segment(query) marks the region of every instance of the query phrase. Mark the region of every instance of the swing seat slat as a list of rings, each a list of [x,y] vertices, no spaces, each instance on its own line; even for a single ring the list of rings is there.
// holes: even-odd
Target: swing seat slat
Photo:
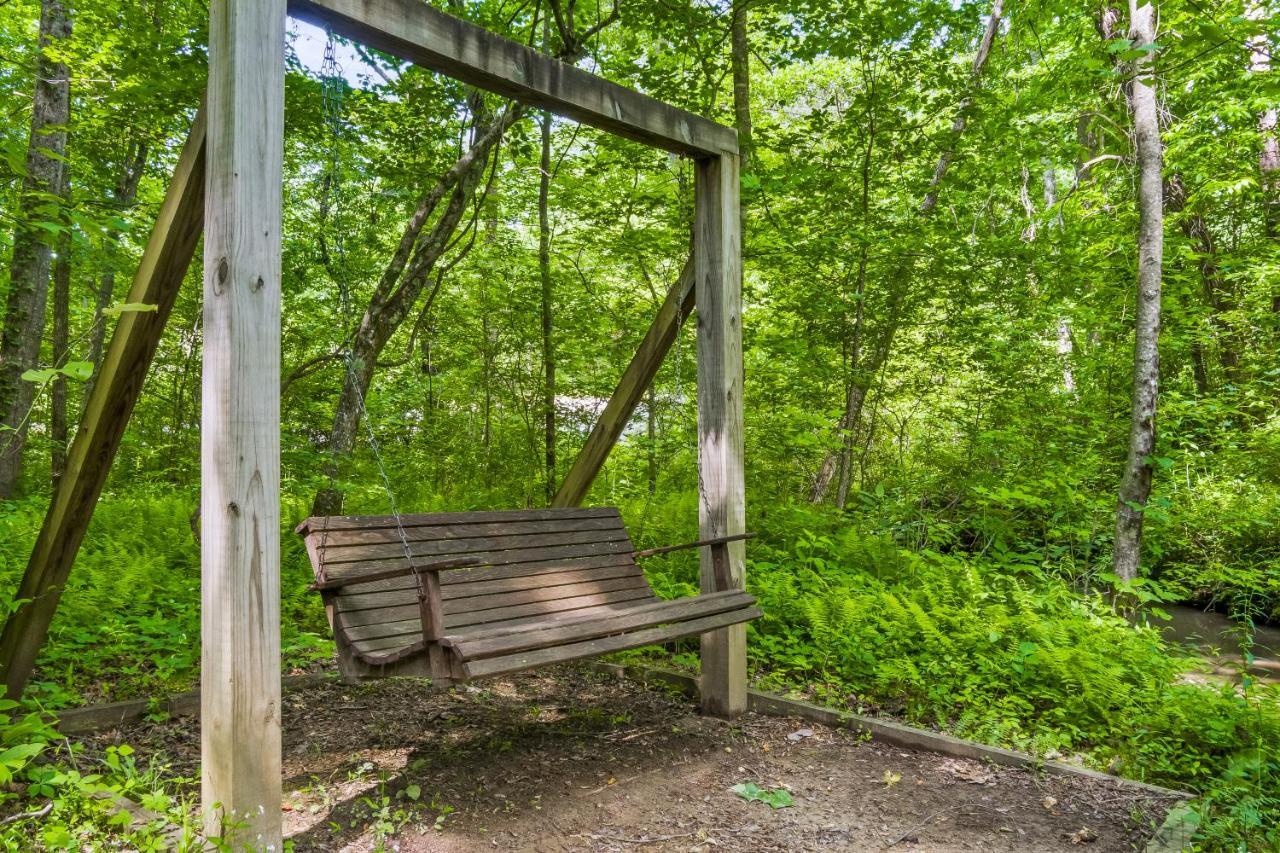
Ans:
[[[637,553],[616,507],[563,509],[406,515],[309,518],[300,527],[335,637],[340,671],[349,680],[390,675],[428,675],[442,685],[675,640],[759,617],[753,596],[735,589],[670,602],[657,599],[636,561]],[[746,537],[740,535],[678,547],[712,547]]]

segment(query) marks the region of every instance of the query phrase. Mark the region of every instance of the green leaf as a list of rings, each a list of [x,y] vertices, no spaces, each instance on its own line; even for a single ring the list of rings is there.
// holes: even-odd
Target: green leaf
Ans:
[[[786,808],[795,805],[790,792],[784,788],[770,789],[762,788],[754,782],[738,783],[730,788],[731,792],[747,801],[757,801],[765,803],[774,809]]]
[[[9,748],[0,753],[0,764],[18,767],[45,749],[45,743],[22,743]]]
[[[419,800],[421,795],[421,789],[419,785],[415,784],[409,784],[404,790],[404,796],[413,801]]]
[[[158,311],[158,305],[142,303],[122,303],[102,309],[102,316],[117,317],[125,313],[139,313],[154,312]]]
[[[60,372],[56,369],[49,368],[45,369],[32,369],[25,371],[20,377],[24,381],[36,383],[43,383],[51,381]]]
[[[85,361],[73,361],[67,363],[59,372],[71,379],[83,382],[91,378],[93,371],[93,363]]]

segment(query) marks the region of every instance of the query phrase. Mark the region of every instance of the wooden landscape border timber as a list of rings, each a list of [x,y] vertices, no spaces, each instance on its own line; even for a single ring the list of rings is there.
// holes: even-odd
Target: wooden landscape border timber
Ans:
[[[735,130],[624,87],[540,53],[534,49],[437,10],[419,0],[289,0],[289,12],[293,17],[332,29],[333,32],[482,89],[498,93],[624,137],[681,154],[708,156],[739,153]]]
[[[848,728],[865,734],[876,741],[900,747],[943,754],[959,758],[990,762],[997,765],[1042,771],[1053,775],[1076,776],[1117,784],[1172,802],[1191,800],[1194,794],[1125,778],[1064,762],[1040,759],[1029,754],[987,745],[941,733],[916,728],[892,721],[860,715],[765,691],[750,689],[748,693],[748,710],[763,716],[795,717],[833,728]],[[664,668],[596,662],[586,665],[591,669],[602,674],[648,683],[660,683],[693,698],[699,694],[700,680],[697,676]]]

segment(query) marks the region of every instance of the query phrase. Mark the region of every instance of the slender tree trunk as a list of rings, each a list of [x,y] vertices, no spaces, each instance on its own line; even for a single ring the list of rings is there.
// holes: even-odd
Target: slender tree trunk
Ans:
[[[349,363],[328,441],[327,473],[335,479],[339,462],[351,453],[363,413],[364,403],[380,353],[414,307],[438,261],[451,246],[452,237],[475,192],[489,156],[508,129],[525,115],[525,106],[511,102],[475,138],[470,147],[421,198],[355,332],[348,357]],[[584,42],[618,19],[617,9],[580,33],[574,29],[573,7],[563,8],[559,0],[550,0],[549,4],[561,45],[555,57],[570,64],[582,56]],[[331,487],[318,492],[313,503],[312,515],[333,515],[341,509],[342,493]],[[447,194],[450,200],[426,236],[422,236],[423,229]],[[471,97],[471,114],[481,117],[485,106],[482,93]],[[436,290],[428,295],[428,308]]]
[[[69,79],[67,65],[54,59],[61,43],[71,36],[71,21],[63,0],[42,0],[32,118],[26,161],[26,175],[17,209],[6,311],[0,342],[0,499],[12,497],[20,471],[29,410],[34,399],[35,385],[20,378],[22,373],[37,363],[44,327],[53,249],[39,223],[61,218],[57,204],[49,201],[62,187],[69,108]]]
[[[544,434],[544,482],[546,502],[549,506],[556,493],[556,359],[554,340],[553,293],[550,254],[551,235],[549,213],[549,198],[551,173],[552,114],[544,111],[541,121],[540,179],[538,201],[539,233],[539,259],[543,377],[542,402]],[[548,33],[544,29],[544,40]]]
[[[330,457],[326,466],[329,476],[336,480],[340,462],[354,447],[364,410],[364,405],[380,353],[416,304],[438,261],[449,247],[452,236],[472,200],[493,147],[524,110],[511,103],[479,134],[472,145],[421,199],[402,236],[401,242],[384,272],[352,338],[342,388],[327,446]],[[342,492],[330,486],[317,492],[311,514],[318,516],[338,514],[342,504]],[[448,203],[429,231],[422,233],[430,217],[448,194]],[[480,109],[480,98],[473,98],[473,108]]]
[[[71,269],[71,240],[69,231],[61,234],[53,276],[54,288],[53,313],[52,351],[55,366],[65,366],[68,356],[70,285]],[[57,376],[53,381],[50,400],[51,482],[54,490],[65,470],[68,439],[67,404],[67,386],[65,376]]]
[[[971,68],[971,91],[961,100],[952,128],[952,145],[943,151],[929,184],[928,190],[920,206],[921,213],[928,213],[936,207],[940,185],[947,172],[955,154],[955,145],[967,126],[970,111],[981,81],[982,72],[990,53],[1001,22],[1003,6],[1003,0],[993,0],[991,13]]]
[[[657,480],[656,417],[656,393],[652,383],[647,392],[646,417],[647,451],[647,476],[648,493],[651,498],[657,493]]]
[[[51,345],[53,364],[61,369],[68,361],[72,233],[69,227],[59,235],[53,274],[53,324]],[[68,443],[67,402],[67,385],[65,376],[59,375],[54,378],[50,391],[50,470],[51,486],[54,491],[65,469]],[[63,163],[59,196],[65,210],[71,207],[71,181],[69,164]]]
[[[113,302],[117,269],[119,262],[121,232],[113,227],[107,231],[105,248],[106,267],[101,273],[95,295],[94,322],[90,330],[88,360],[93,366],[93,371],[85,386],[82,399],[87,403],[96,380],[104,349],[106,326],[102,312]],[[148,154],[148,144],[144,141],[131,143],[127,150],[115,191],[114,204],[121,216],[134,205]]]
[[[1210,323],[1216,333],[1218,361],[1228,382],[1239,383],[1244,380],[1241,371],[1241,352],[1243,345],[1240,335],[1227,318],[1234,307],[1235,298],[1219,267],[1216,242],[1207,222],[1200,213],[1185,211],[1187,190],[1180,174],[1174,173],[1165,182],[1165,211],[1174,214],[1185,214],[1178,217],[1180,229],[1196,251],[1203,295],[1207,304]],[[1203,349],[1198,344],[1200,363],[1197,369],[1203,373],[1204,388],[1200,389],[1202,394],[1208,391],[1210,384],[1203,360]],[[1202,379],[1197,376],[1198,387]]]
[[[1263,109],[1258,118],[1258,127],[1261,140],[1259,155],[1259,175],[1262,193],[1264,234],[1267,240],[1280,239],[1280,134],[1280,116],[1274,105]],[[1261,74],[1271,72],[1271,48],[1268,36],[1264,33],[1250,38],[1250,73]],[[1253,19],[1265,19],[1268,14],[1267,4],[1261,0],[1254,0],[1247,5],[1246,14]],[[1272,311],[1280,314],[1280,284],[1275,284],[1272,299]]]
[[[836,424],[837,433],[841,435],[841,445],[823,458],[808,499],[816,504],[824,501],[838,472],[849,467],[853,443],[850,433],[857,428],[872,380],[890,356],[902,322],[901,311],[905,304],[911,277],[910,270],[904,265],[892,273],[890,280],[891,295],[884,321],[884,328],[869,360],[859,365],[860,355],[855,355],[851,363],[855,374],[845,386],[845,408]],[[955,156],[955,148],[969,123],[969,114],[996,37],[1004,10],[1004,0],[992,0],[991,11],[970,70],[970,89],[957,110],[955,121],[951,125],[951,146],[942,152],[919,207],[920,217],[930,216],[938,203],[938,192]],[[868,215],[867,189],[870,179],[870,139],[863,160],[863,214]],[[861,347],[864,297],[860,287],[854,323],[855,337],[859,337],[858,351]],[[859,281],[865,278],[865,247],[859,270]],[[839,481],[846,491],[851,478],[842,475]],[[859,370],[864,379],[855,379]]]
[[[1139,232],[1138,237],[1138,272],[1132,409],[1128,453],[1119,492],[1112,571],[1124,581],[1138,577],[1141,555],[1144,516],[1152,486],[1159,376],[1158,340],[1160,331],[1163,246],[1163,157],[1159,123],[1159,110],[1154,86],[1154,51],[1146,52],[1133,62],[1127,92],[1134,130],[1134,141],[1138,171]],[[1156,42],[1154,6],[1130,0],[1130,37],[1137,46],[1151,45]]]
[[[749,26],[748,0],[734,0],[731,21],[731,56],[735,126],[738,133],[739,152],[742,174],[752,174],[753,128],[750,100],[751,96]]]
[[[1074,355],[1074,338],[1069,317],[1064,315],[1058,317],[1056,325],[1057,344],[1056,349],[1061,362],[1061,386],[1064,393],[1074,394],[1076,389],[1072,360]],[[1051,214],[1058,201],[1057,173],[1053,163],[1046,159],[1042,175],[1042,189],[1044,209],[1048,217],[1048,227],[1052,230],[1060,230],[1062,223],[1062,213]]]

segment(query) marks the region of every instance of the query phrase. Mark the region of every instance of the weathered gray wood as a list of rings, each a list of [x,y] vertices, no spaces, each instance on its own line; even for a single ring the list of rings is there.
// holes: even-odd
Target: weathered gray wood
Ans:
[[[441,539],[408,543],[408,550],[403,542],[348,545],[324,548],[322,554],[323,564],[330,579],[350,576],[347,564],[382,560],[405,561],[406,549],[415,557],[469,556],[483,554],[509,556],[522,552],[567,545],[590,545],[600,543],[630,543],[629,537],[624,528],[602,530],[571,532],[550,531],[516,536],[495,536],[461,539]]]
[[[503,656],[463,662],[463,669],[468,678],[479,678],[502,674],[629,649],[668,642],[677,639],[722,630],[726,625],[737,624],[761,617],[761,611],[756,607],[743,609],[664,626],[577,643]]]
[[[564,509],[509,510],[402,514],[397,522],[397,516],[346,516],[310,517],[299,524],[294,531],[301,535],[317,534],[324,531],[363,530],[404,527],[407,531],[418,526],[445,526],[458,525],[467,526],[479,523],[509,523],[547,521],[561,522],[572,519],[620,517],[617,507],[574,507]]]
[[[638,559],[662,555],[683,550],[724,545],[729,543],[748,540],[754,538],[756,534],[752,533],[745,533],[681,544],[642,550],[635,553],[634,557]]]
[[[442,686],[451,682],[451,669],[446,650],[438,643],[444,634],[444,616],[442,608],[439,575],[437,571],[428,571],[422,575],[423,586],[419,592],[420,619],[423,639],[427,646],[432,681]]]
[[[441,583],[443,599],[451,599],[513,592],[534,588],[549,588],[561,585],[623,577],[642,578],[642,573],[635,563],[628,562],[615,565],[498,578],[465,583]],[[338,594],[338,605],[342,613],[401,603],[416,594],[417,583],[411,582],[393,589],[367,594],[362,585],[359,592],[345,592]]]
[[[594,592],[606,589],[639,588],[648,583],[638,571],[619,571],[615,569],[596,574],[571,576],[547,587],[523,583],[513,583],[474,594],[443,588],[441,600],[449,613],[487,610],[535,601],[555,601],[559,598],[572,598],[580,595],[584,589]],[[403,613],[417,603],[417,588],[408,588],[384,595],[376,608],[367,607],[357,610],[348,607],[341,601],[335,602],[338,611],[347,617],[347,625],[365,625],[392,619],[392,613]]]
[[[281,215],[284,97],[285,0],[211,0],[210,7],[201,460],[202,482],[202,795],[206,835],[223,836],[233,848],[281,849],[280,568],[279,393],[280,387]]]
[[[646,391],[652,383],[675,339],[683,321],[693,309],[695,290],[695,266],[691,257],[686,263],[677,281],[670,290],[645,336],[570,469],[566,474],[552,502],[553,507],[574,507],[583,501]]]
[[[450,543],[431,543],[413,546],[411,550],[414,557],[444,557],[462,554],[475,558],[482,566],[511,565],[532,562],[604,555],[631,554],[634,548],[628,539],[608,542],[575,543],[531,549],[490,552],[465,552],[455,548],[445,547]],[[396,560],[395,556],[375,560],[347,563],[334,566],[326,565],[326,573],[331,580],[388,568],[388,562]],[[398,559],[403,562],[403,551]]]
[[[492,91],[634,140],[683,154],[737,154],[737,136],[734,130],[623,87],[539,53],[533,49],[446,14],[416,0],[290,0],[291,15],[332,29],[337,33],[474,86]]]
[[[428,571],[437,572],[441,570],[477,565],[476,561],[470,557],[414,564],[395,569],[390,569],[362,575],[357,578],[320,581],[313,583],[310,588],[314,591],[325,591],[339,589],[358,584],[410,577]]]
[[[584,522],[580,509],[552,509],[533,520],[511,521],[463,513],[461,518],[433,518],[431,525],[420,525],[410,551],[462,553],[481,562],[481,566],[430,571],[408,578],[399,530],[380,526],[371,531],[361,525],[386,525],[383,518],[320,518],[301,526],[316,573],[347,572],[340,589],[331,574],[325,594],[327,611],[338,642],[339,666],[346,678],[376,677],[387,672],[429,674],[441,685],[469,677],[464,662],[480,656],[507,659],[503,667],[525,668],[513,655],[536,649],[567,648],[557,654],[571,659],[592,652],[591,641],[620,642],[619,636],[636,634],[641,646],[659,628],[676,637],[732,625],[740,620],[727,614],[749,610],[755,599],[740,590],[677,602],[658,602],[633,557],[634,547],[616,511],[589,516],[587,530],[575,529]],[[742,540],[744,533],[715,538],[715,545]],[[341,544],[331,543],[336,521],[341,521]],[[695,623],[703,628],[672,628],[675,623]]]
[[[564,609],[558,606],[558,601],[577,601],[581,596],[623,590],[649,590],[647,582],[639,576],[612,579],[559,586],[546,589],[529,588],[500,595],[484,596],[442,601],[444,616],[463,616],[473,621],[495,621],[486,615],[488,611],[500,611],[511,607],[543,602],[543,611],[548,612]],[[358,625],[387,626],[402,620],[416,619],[418,615],[417,595],[404,594],[403,603],[374,610],[364,610],[351,613],[339,610],[343,615],[348,635],[353,637],[352,628]]]
[[[473,626],[494,627],[528,617],[535,617],[532,621],[539,621],[551,613],[565,613],[603,605],[617,605],[622,603],[652,600],[654,596],[648,589],[639,587],[583,595],[553,602],[538,602],[484,611],[468,611],[455,614],[445,614],[446,633],[452,634],[461,633]],[[398,643],[388,640],[377,647],[393,647]],[[361,649],[368,648],[367,644],[362,644]]]
[[[32,602],[17,609],[5,623],[0,640],[0,667],[9,697],[19,696],[28,680],[58,604],[130,416],[143,388],[144,380],[199,239],[204,219],[205,163],[205,120],[203,108],[196,116],[132,284],[127,302],[156,305],[156,312],[124,313],[118,322],[55,491],[15,598]]]
[[[655,600],[651,597],[641,596],[612,603],[600,604],[583,607],[570,611],[560,611],[557,615],[557,619],[576,618],[586,619],[620,615],[630,612],[632,608],[643,606]],[[493,631],[518,631],[542,624],[547,618],[545,613],[508,619],[501,622],[478,626],[449,627],[446,619],[446,631],[483,634]],[[340,647],[346,642],[341,633],[335,637]],[[386,640],[389,645],[395,646],[397,642]]]
[[[533,588],[551,590],[561,586],[622,578],[643,579],[643,575],[638,566],[633,563],[626,565],[567,571],[527,577],[510,578],[470,583],[456,583],[442,589],[443,600],[514,593],[521,590]]]
[[[468,661],[577,642],[672,623],[677,623],[736,610],[743,610],[754,605],[755,599],[745,593],[730,592],[641,605],[627,612],[588,620],[549,616],[544,624],[527,627],[521,630],[505,629],[502,635],[479,638],[465,635],[444,638],[443,643],[454,648],[461,658]]]
[[[469,570],[443,572],[441,579],[442,589],[461,583],[501,580],[509,578],[541,576],[575,569],[617,568],[635,566],[628,553],[567,560],[557,560]],[[341,593],[344,610],[357,610],[380,606],[395,599],[406,589],[416,588],[416,583],[410,577],[359,585],[359,590],[348,590]]]
[[[624,604],[555,615],[555,625],[571,625],[580,622],[617,618],[664,608],[676,602],[720,599],[744,601],[747,605],[754,602],[754,597],[743,591],[733,591],[707,596],[700,596],[695,599],[661,600],[657,599],[647,602]],[[470,628],[464,634],[446,635],[448,641],[474,641],[505,637],[531,630],[541,630],[542,623],[534,624],[523,620],[520,624],[510,624],[493,628]]]
[[[563,532],[617,531],[624,528],[621,518],[616,515],[591,517],[556,519],[552,528],[547,521],[511,521],[463,524],[407,525],[401,530],[394,527],[377,527],[320,531],[312,531],[307,537],[325,548],[386,543],[400,543],[404,539],[410,541],[461,540],[501,536],[524,536],[552,531]]]
[[[743,377],[741,311],[741,250],[738,161],[732,154],[696,162],[694,249],[698,319],[698,346],[699,521],[702,540],[736,536],[745,532],[745,490],[743,448]],[[747,703],[745,625],[738,624],[707,633],[702,639],[702,706],[708,714],[730,717],[745,712]],[[704,549],[700,556],[701,589],[704,593],[745,588],[745,543],[737,541]]]

